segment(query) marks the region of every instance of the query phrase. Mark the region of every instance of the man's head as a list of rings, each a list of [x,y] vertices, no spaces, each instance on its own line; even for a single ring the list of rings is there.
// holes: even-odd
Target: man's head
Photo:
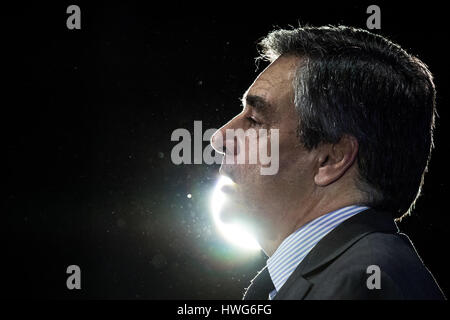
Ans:
[[[261,164],[223,165],[222,170],[236,182],[235,192],[231,196],[233,203],[240,203],[245,209],[246,215],[267,238],[269,228],[284,228],[284,233],[291,231],[288,226],[307,221],[308,211],[334,209],[329,205],[364,204],[393,212],[397,216],[408,212],[418,197],[431,152],[435,110],[435,91],[431,74],[423,63],[386,39],[363,30],[345,27],[305,27],[291,30],[278,30],[271,33],[260,42],[262,57],[272,62],[257,78],[243,97],[244,110],[218,131],[225,137],[225,129],[273,128],[279,129],[279,172],[272,176],[262,176],[258,170]],[[222,143],[213,137],[212,144],[218,150],[225,151],[226,157],[235,155],[235,148],[227,150],[227,140]]]

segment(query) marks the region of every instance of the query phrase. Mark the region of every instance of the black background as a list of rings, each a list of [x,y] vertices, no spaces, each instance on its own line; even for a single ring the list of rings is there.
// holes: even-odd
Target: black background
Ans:
[[[174,143],[169,139],[176,128],[185,128],[192,132],[194,120],[203,120],[203,130],[219,127],[240,110],[239,98],[257,75],[255,63],[256,41],[278,26],[342,24],[366,28],[366,8],[370,3],[351,4],[301,3],[237,3],[179,4],[172,2],[154,4],[60,1],[53,4],[27,3],[3,7],[2,28],[4,75],[2,114],[2,139],[7,162],[4,168],[4,249],[2,254],[3,290],[9,297],[49,298],[240,299],[250,280],[266,261],[262,253],[247,253],[228,244],[216,230],[209,212],[209,195],[217,177],[218,165],[174,165],[169,158]],[[448,114],[448,73],[446,18],[444,8],[428,3],[419,6],[407,3],[396,6],[381,3],[382,29],[376,32],[386,36],[423,60],[434,74],[438,93],[438,118],[434,152],[423,192],[413,215],[398,225],[408,235],[447,296],[450,289],[449,277],[446,268],[448,215],[446,206],[449,189],[445,161]],[[80,265],[82,272],[82,291],[66,289],[66,267],[72,264]],[[68,30],[66,9],[72,3],[81,7],[81,30]]]

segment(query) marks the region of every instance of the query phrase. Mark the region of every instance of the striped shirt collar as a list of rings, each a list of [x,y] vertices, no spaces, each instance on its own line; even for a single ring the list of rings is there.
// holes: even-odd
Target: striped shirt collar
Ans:
[[[321,216],[309,222],[297,230],[286,238],[277,249],[272,256],[267,259],[267,267],[275,289],[270,295],[271,300],[281,288],[293,272],[306,256],[320,240],[342,222],[354,215],[369,208],[364,206],[352,205],[334,211]]]

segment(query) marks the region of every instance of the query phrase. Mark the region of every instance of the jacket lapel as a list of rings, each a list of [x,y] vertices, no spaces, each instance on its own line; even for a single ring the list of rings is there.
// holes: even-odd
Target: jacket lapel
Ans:
[[[275,288],[269,274],[267,266],[261,270],[255,278],[251,281],[251,285],[249,286],[244,294],[243,300],[267,300],[270,292],[275,289]]]
[[[377,211],[373,209],[368,209],[350,218],[339,225],[316,244],[316,245],[295,270],[277,294],[274,300],[287,299],[292,300],[303,299],[312,285],[307,279],[307,275],[335,259],[361,238],[372,232],[382,232],[397,233],[398,229],[394,222],[390,213]]]

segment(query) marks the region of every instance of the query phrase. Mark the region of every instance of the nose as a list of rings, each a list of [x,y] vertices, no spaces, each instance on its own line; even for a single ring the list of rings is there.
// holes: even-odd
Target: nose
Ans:
[[[237,145],[234,135],[228,134],[227,138],[227,130],[231,130],[236,129],[237,122],[238,118],[236,117],[216,131],[211,138],[210,142],[214,150],[222,154],[226,154],[232,156],[237,154],[238,143]]]
[[[223,154],[225,153],[223,145],[223,141],[222,128],[221,128],[215,132],[214,133],[211,138],[211,142],[210,140],[211,145],[216,152]]]
[[[215,151],[221,154],[225,154],[226,153],[226,149],[224,141],[225,133],[226,128],[225,130],[226,125],[216,131],[211,138],[211,142],[210,140],[211,145]]]

